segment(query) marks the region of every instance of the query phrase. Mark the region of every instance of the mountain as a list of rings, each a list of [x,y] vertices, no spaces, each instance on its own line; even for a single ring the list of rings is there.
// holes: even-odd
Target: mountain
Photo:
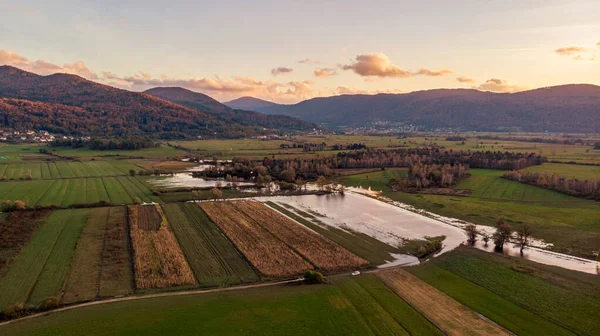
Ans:
[[[422,91],[403,94],[347,95],[311,99],[292,105],[279,105],[257,109],[264,113],[289,115],[330,127],[358,127],[377,122],[389,122],[417,126],[423,129],[450,128],[458,130],[491,131],[530,131],[541,132],[545,131],[566,132],[600,132],[600,86],[578,84],[551,87],[510,94],[485,92],[469,89],[445,89]]]
[[[262,126],[248,123],[244,125],[200,109],[183,106],[148,94],[128,91],[92,82],[75,75],[61,74],[42,76],[27,72],[11,66],[0,66],[0,127],[16,129],[40,129],[59,134],[107,136],[131,136],[148,135],[161,138],[177,138],[202,136],[207,137],[235,137],[250,136],[265,133]]]
[[[275,107],[280,105],[269,101],[263,100],[257,98],[245,96],[225,103],[223,104],[232,108],[237,109],[247,110],[259,112],[264,108]]]
[[[304,130],[316,128],[316,124],[288,116],[276,115],[267,115],[256,112],[233,109],[221,103],[206,95],[178,87],[158,87],[145,91],[145,93],[180,105],[206,112],[229,122],[238,123],[242,125],[256,125],[267,128],[282,130]]]

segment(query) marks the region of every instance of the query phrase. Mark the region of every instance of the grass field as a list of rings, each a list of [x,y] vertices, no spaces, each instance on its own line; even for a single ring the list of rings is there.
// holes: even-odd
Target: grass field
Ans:
[[[88,209],[76,209],[74,210],[62,210],[68,213],[64,227],[60,235],[56,241],[51,253],[46,261],[37,281],[30,294],[29,299],[29,303],[36,305],[41,303],[46,298],[60,296],[77,244],[81,233],[86,223],[88,213]]]
[[[114,160],[110,161],[89,161],[85,162],[73,161],[30,162],[21,161],[17,163],[4,164],[0,164],[0,177],[4,180],[48,179],[87,177],[118,176],[129,175],[129,170],[133,169],[137,172],[143,168],[123,160]]]
[[[118,334],[141,334],[154,335],[177,334],[216,335],[297,335],[317,332],[323,335],[442,335],[439,330],[392,292],[374,276],[368,275],[360,278],[338,279],[327,285],[274,287],[198,295],[147,299],[88,307],[15,323],[0,328],[2,335],[23,335],[28,334],[45,335],[58,334],[65,335],[78,334],[84,327],[87,335]]]
[[[71,257],[75,249],[75,245],[85,221],[85,214],[87,210],[70,210],[56,211],[51,214],[30,241],[21,251],[0,282],[0,308],[20,302],[28,302],[37,303],[47,297],[59,294],[62,285],[71,261]]]
[[[44,206],[58,206],[67,207],[74,204],[93,204],[102,201],[114,204],[131,204],[138,200],[142,202],[160,202],[159,198],[153,195],[151,190],[135,177],[125,176],[117,177],[97,177],[32,181],[16,182],[6,182],[0,183],[0,200],[27,200],[27,204],[31,206],[39,205]]]
[[[308,270],[313,269],[313,266],[304,259],[287,245],[262,227],[258,223],[247,216],[237,208],[234,201],[228,201],[226,202],[205,202],[199,203],[200,207],[204,210],[213,222],[224,232],[237,248],[252,264],[263,276],[274,278],[289,277],[301,274]]]
[[[85,148],[79,148],[75,149],[66,147],[60,147],[52,148],[52,154],[64,157],[70,157],[82,159],[88,159],[94,157],[108,157],[112,158],[116,157],[125,158],[131,157],[132,158],[163,158],[170,157],[172,158],[182,156],[185,152],[168,146],[164,144],[157,148],[149,148],[137,150],[92,150]]]
[[[367,187],[371,186],[373,190],[382,190],[384,196],[438,214],[480,224],[493,226],[499,218],[503,218],[516,229],[526,223],[533,229],[533,236],[554,244],[553,250],[589,258],[595,258],[592,252],[600,247],[600,203],[569,196],[533,186],[507,180],[501,179],[502,171],[478,169],[471,169],[471,176],[456,187],[472,189],[473,195],[466,197],[457,197],[434,195],[417,195],[391,191],[387,185],[388,177],[385,172],[363,174],[345,177],[339,179],[347,185]]]
[[[180,203],[176,204],[164,204],[163,208],[185,255],[197,279],[200,286],[219,286],[258,281],[258,277],[250,266],[221,232],[217,227],[197,205],[190,203]]]
[[[399,249],[391,246],[362,233],[343,230],[323,223],[315,216],[292,207],[289,205],[279,204],[269,201],[265,204],[295,220],[303,225],[320,234],[368,261],[375,266],[381,265],[387,262],[393,261],[392,253],[400,253]]]
[[[378,277],[392,289],[397,294],[407,302],[424,314],[425,317],[436,325],[447,335],[510,335],[497,326],[483,319],[474,312],[433,287],[415,277],[415,276],[401,269],[390,269],[378,273]]]
[[[583,180],[600,180],[600,166],[596,166],[574,165],[566,164],[544,163],[543,165],[529,167],[525,170],[532,172],[545,172],[550,174],[554,174],[565,177]]]
[[[167,219],[159,205],[149,205],[147,206],[128,206],[128,219],[133,252],[135,282],[138,289],[159,288],[195,284],[196,280],[174,235],[169,227]],[[153,218],[143,214],[150,209],[158,212],[158,222],[157,229],[153,229],[153,224],[143,222]]]
[[[407,270],[459,301],[518,334],[563,335],[571,334],[594,335],[600,327],[600,285],[596,276],[530,262],[522,259],[491,254],[468,248],[462,247],[431,262]]]

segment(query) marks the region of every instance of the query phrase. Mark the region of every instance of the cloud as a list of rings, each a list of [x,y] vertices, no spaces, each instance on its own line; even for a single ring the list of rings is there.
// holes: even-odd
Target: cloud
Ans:
[[[421,75],[435,77],[439,77],[451,74],[453,74],[453,71],[448,69],[442,69],[438,71],[434,71],[427,68],[421,68],[420,70],[413,74],[417,75]]]
[[[486,91],[502,93],[511,93],[525,90],[527,88],[521,86],[513,85],[509,85],[505,80],[494,78],[488,80],[484,83],[475,88],[482,91]]]
[[[333,90],[333,95],[344,95],[361,94],[365,94],[369,95],[385,93],[388,94],[394,94],[405,93],[406,91],[399,89],[384,89],[370,90],[366,90],[348,87],[343,86],[339,86]]]
[[[280,74],[290,73],[294,70],[292,68],[284,67],[276,67],[278,68],[274,68],[271,70],[271,74],[274,76],[276,76]]]
[[[0,64],[11,65],[27,71],[45,75],[56,73],[65,73],[74,74],[89,79],[98,79],[98,75],[89,69],[84,63],[80,61],[70,64],[58,65],[42,60],[37,60],[33,61],[10,50],[0,50]]]
[[[297,63],[302,64],[320,64],[321,62],[317,60],[313,60],[308,58],[304,58],[306,59],[298,60]]]
[[[474,83],[475,81],[475,79],[469,77],[463,76],[459,76],[461,77],[457,77],[456,80],[461,83]]]
[[[587,50],[586,48],[578,46],[570,46],[568,47],[564,47],[556,49],[555,52],[556,53],[562,56],[568,56],[573,55],[579,53],[586,52]]]
[[[369,53],[371,54],[357,55],[354,63],[340,66],[344,70],[351,70],[355,73],[361,76],[392,77],[399,78],[411,77],[412,73],[401,68],[391,63],[390,59],[384,53]]]
[[[328,77],[332,76],[337,75],[337,73],[336,69],[330,68],[318,68],[313,71],[313,72],[316,77]]]

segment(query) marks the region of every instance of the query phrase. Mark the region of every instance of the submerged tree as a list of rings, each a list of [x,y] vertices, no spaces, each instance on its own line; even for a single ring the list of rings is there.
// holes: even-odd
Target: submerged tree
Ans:
[[[531,232],[530,228],[526,223],[524,226],[520,228],[517,232],[518,241],[520,246],[520,253],[523,254],[523,251],[525,247],[529,245]]]
[[[502,251],[505,243],[508,242],[512,233],[512,225],[505,223],[503,217],[497,221],[496,227],[496,231],[492,236],[495,245],[498,250]]]
[[[476,240],[477,234],[476,226],[472,224],[470,224],[465,227],[465,230],[468,237],[468,242],[472,245],[474,245]]]

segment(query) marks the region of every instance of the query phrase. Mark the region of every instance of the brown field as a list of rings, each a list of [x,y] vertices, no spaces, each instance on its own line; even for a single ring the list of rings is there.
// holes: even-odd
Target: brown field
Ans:
[[[107,221],[111,208],[106,207],[91,209],[87,218],[87,222],[77,243],[76,249],[72,260],[64,290],[63,302],[68,303],[92,300],[97,296],[98,287],[100,278],[103,248],[106,230]]]
[[[423,314],[427,319],[433,323],[447,335],[510,335],[510,333],[493,323],[481,317],[476,313],[413,275],[401,269],[395,269],[382,271],[377,274],[380,279],[398,295],[408,303]]]
[[[292,250],[288,246],[262,227],[255,221],[240,210],[237,205],[238,201],[233,201],[229,202],[203,202],[198,204],[208,215],[211,219],[229,238],[233,243],[259,272],[264,276],[277,278],[288,277],[304,273],[305,271],[313,269],[313,266]]]
[[[39,226],[50,213],[50,210],[39,210],[37,211],[14,212],[9,215],[10,216],[0,223],[0,278],[6,273],[8,267],[19,253],[22,247],[26,245],[33,236]]]
[[[107,297],[130,294],[133,291],[132,286],[132,278],[131,263],[129,253],[129,238],[127,234],[126,207],[110,207],[105,230],[104,246],[102,256],[100,280],[98,292],[98,297]]]
[[[148,288],[161,288],[180,285],[195,284],[196,280],[173,233],[169,228],[166,218],[159,205],[152,206],[128,206],[128,212],[129,224],[131,239],[133,245],[135,282],[137,287],[141,289]],[[143,207],[155,207],[161,218],[160,228],[155,231],[145,231],[139,226],[140,212],[144,212]]]
[[[301,255],[318,269],[329,272],[343,270],[360,268],[369,265],[367,261],[355,255],[337,244],[297,223],[268,207],[261,202],[251,201],[240,201],[235,204],[241,211]]]
[[[162,221],[161,215],[160,214],[155,206],[145,206],[137,208],[138,214],[138,228],[147,231],[156,231],[160,229]]]

